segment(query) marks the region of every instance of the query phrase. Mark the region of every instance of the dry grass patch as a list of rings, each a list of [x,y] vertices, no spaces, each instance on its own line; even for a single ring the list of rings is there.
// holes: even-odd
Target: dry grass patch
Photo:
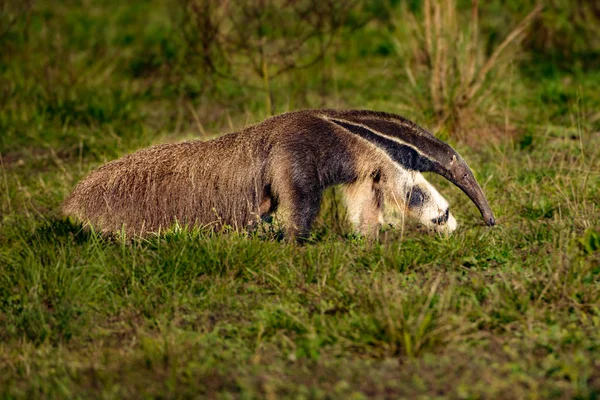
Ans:
[[[510,125],[509,107],[506,103],[512,87],[512,61],[521,56],[519,43],[526,37],[530,25],[543,8],[539,4],[510,31],[508,35],[487,55],[485,48],[485,38],[479,28],[479,0],[473,0],[469,19],[465,21],[458,11],[456,0],[424,0],[421,17],[404,7],[400,17],[393,18],[395,50],[403,62],[404,76],[408,85],[402,86],[406,91],[407,107],[416,110],[426,110],[432,114],[438,129],[444,127],[460,138],[467,134],[463,130],[479,125],[491,116],[504,115],[506,128]],[[503,95],[499,101],[499,93]]]

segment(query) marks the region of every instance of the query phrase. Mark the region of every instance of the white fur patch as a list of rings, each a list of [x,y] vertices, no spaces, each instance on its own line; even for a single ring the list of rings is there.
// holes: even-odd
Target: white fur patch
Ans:
[[[448,234],[457,229],[457,222],[455,218],[449,211],[449,204],[445,198],[440,194],[434,186],[429,183],[421,173],[408,171],[399,168],[399,173],[395,181],[395,186],[392,191],[393,199],[386,199],[386,203],[391,206],[393,212],[387,212],[386,217],[390,223],[402,221],[404,211],[411,217],[415,219],[425,226],[432,229],[440,233]],[[425,199],[422,205],[408,208],[407,200],[410,196],[409,194],[414,187],[418,187],[424,195]],[[446,211],[448,211],[448,216],[446,221],[441,223],[436,223],[435,220],[445,219]]]

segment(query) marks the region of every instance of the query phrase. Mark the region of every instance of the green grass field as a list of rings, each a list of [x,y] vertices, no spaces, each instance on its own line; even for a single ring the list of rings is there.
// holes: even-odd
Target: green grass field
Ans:
[[[497,216],[498,226],[488,229],[466,196],[442,179],[428,177],[450,202],[460,227],[451,237],[439,237],[412,225],[403,231],[385,229],[376,242],[351,235],[332,192],[327,198],[310,243],[302,246],[274,240],[270,233],[174,231],[150,238],[125,241],[96,236],[60,215],[60,204],[81,178],[103,163],[152,144],[218,135],[268,117],[264,88],[206,77],[190,58],[177,26],[179,3],[167,0],[38,2],[8,25],[10,14],[1,14],[0,62],[0,397],[5,398],[507,398],[599,398],[600,394],[600,75],[593,53],[546,57],[523,44],[505,72],[486,79],[487,98],[470,112],[474,125],[457,133],[445,124],[434,132],[457,148],[473,168]],[[381,17],[352,29],[342,29],[338,44],[318,65],[279,76],[270,83],[274,113],[309,107],[367,108],[397,113],[433,130],[436,115],[416,101],[427,96],[427,83],[417,79],[412,89],[405,76],[403,42]],[[493,1],[481,9],[482,30],[496,46],[517,21],[512,8]],[[375,13],[401,12],[401,4]]]

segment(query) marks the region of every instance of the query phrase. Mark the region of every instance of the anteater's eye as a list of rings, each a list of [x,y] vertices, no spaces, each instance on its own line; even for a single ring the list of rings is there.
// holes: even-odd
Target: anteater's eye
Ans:
[[[407,193],[407,198],[408,206],[411,208],[422,206],[425,200],[425,195],[421,189],[417,186],[416,186],[412,188],[412,190]]]

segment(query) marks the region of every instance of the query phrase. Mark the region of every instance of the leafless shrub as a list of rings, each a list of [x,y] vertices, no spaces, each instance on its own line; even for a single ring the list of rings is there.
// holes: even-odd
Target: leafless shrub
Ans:
[[[28,16],[34,4],[34,0],[0,0],[0,38],[2,38],[16,23],[19,19],[25,16]]]
[[[342,26],[348,13],[356,4],[357,0],[340,2],[336,0],[241,0],[237,1],[223,0],[179,0],[184,10],[184,19],[182,25],[182,31],[191,50],[201,62],[204,72],[210,76],[236,80],[240,84],[259,86],[267,92],[266,103],[267,112],[272,113],[270,81],[291,70],[310,67],[319,62],[334,44],[337,33]]]
[[[434,116],[439,128],[444,126],[454,133],[465,127],[465,123],[478,115],[483,118],[489,115],[482,107],[495,93],[494,83],[503,84],[508,78],[507,74],[511,60],[517,56],[519,43],[526,35],[531,22],[540,12],[542,8],[539,4],[522,20],[516,25],[498,46],[493,49],[489,55],[485,54],[484,40],[479,30],[479,7],[478,0],[472,0],[470,16],[467,23],[463,23],[458,14],[455,0],[424,0],[421,20],[405,8],[402,13],[405,17],[401,23],[394,19],[396,52],[405,60],[404,71],[410,84],[407,96],[413,104],[423,110],[430,110]],[[421,90],[422,86],[427,86],[427,90]],[[493,73],[495,82],[491,82]]]

